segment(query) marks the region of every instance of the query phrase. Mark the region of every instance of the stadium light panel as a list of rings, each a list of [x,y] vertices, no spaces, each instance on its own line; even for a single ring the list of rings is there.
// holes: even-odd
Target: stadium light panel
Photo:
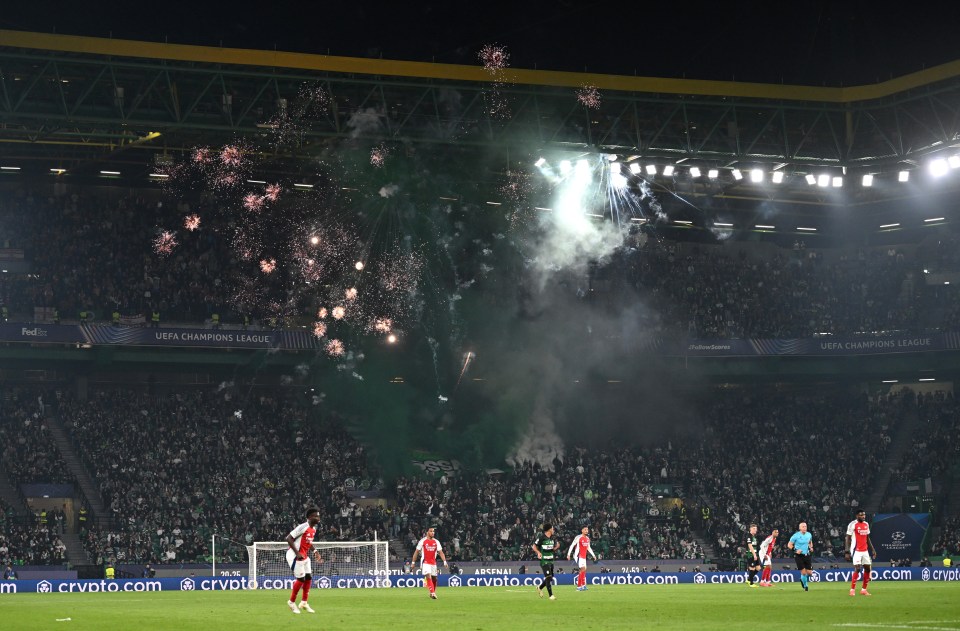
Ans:
[[[901,223],[890,223],[892,224],[887,224],[878,226],[882,229],[892,228],[899,227]]]
[[[951,169],[955,169],[960,168],[960,156],[956,155],[948,157],[948,164]]]
[[[621,164],[618,162],[614,162],[609,165],[609,166],[611,174],[620,174],[621,170]]]
[[[784,179],[784,172],[780,171],[775,171],[772,175],[772,182],[776,184],[782,183]]]
[[[648,175],[656,175],[657,171],[657,169],[656,165],[651,164],[647,164],[649,165],[646,165],[645,170]]]
[[[260,180],[247,179],[247,183],[256,184],[266,184],[266,181]]]
[[[738,181],[742,180],[743,176],[741,171],[738,169],[733,169],[731,173],[734,179],[734,180]]]
[[[843,179],[842,176],[836,176],[832,178],[832,185],[835,189],[836,188],[842,187],[843,183]]]
[[[719,175],[719,170],[717,169],[710,169],[707,174],[709,179],[717,179]]]
[[[862,179],[862,185],[865,187],[872,187],[874,176],[871,174],[865,174]]]
[[[910,173],[911,172],[903,170],[905,171],[900,171],[898,175],[898,181],[901,182],[908,182],[910,174]]]
[[[543,166],[546,162],[545,158],[541,157],[535,162],[535,167],[539,168]]]
[[[663,171],[663,175],[669,177],[673,175],[676,168],[672,165],[668,165],[666,166],[665,166]]]
[[[892,380],[883,380],[882,383],[898,383],[898,380],[894,379],[890,379]]]
[[[940,177],[944,175],[948,172],[948,165],[947,161],[941,158],[939,158],[934,160],[930,163],[929,167],[931,174],[935,177]]]
[[[735,225],[731,223],[728,223],[714,222],[713,226],[718,227],[731,228]]]
[[[775,226],[771,225],[762,225],[759,224],[755,225],[755,228],[760,229],[767,230],[771,230],[775,229]]]
[[[9,171],[18,171],[22,169],[20,167],[2,166],[1,168],[0,166],[0,170]]]
[[[760,169],[752,169],[750,172],[750,178],[751,182],[757,183],[762,182],[764,178],[764,172]]]
[[[51,168],[49,172],[60,175],[61,174],[65,173],[66,170],[62,168]]]
[[[639,163],[635,162],[631,163],[629,169],[632,174],[639,174],[641,171],[641,166]]]
[[[808,185],[813,185],[817,183],[817,178],[812,174],[808,174],[804,177]]]
[[[572,163],[568,160],[563,160],[559,163],[559,167],[561,174],[565,174],[569,173],[572,169]]]
[[[936,218],[932,218],[924,219],[924,223],[929,223],[934,222],[943,221],[946,219],[943,217],[934,217]]]
[[[699,168],[697,167],[691,167],[689,171],[690,175],[694,178],[698,178],[701,176],[701,172]]]
[[[119,171],[105,170],[100,170],[100,175],[118,176],[121,174]]]
[[[157,173],[151,173],[150,172],[149,177],[153,178],[157,178],[164,179],[169,178],[169,174]]]
[[[935,378],[921,378],[917,381],[922,382],[932,382],[936,380]]]
[[[611,176],[611,184],[616,188],[625,188],[628,183],[627,178],[623,175],[619,173],[616,173]]]
[[[830,182],[830,178],[829,174],[822,174],[817,177],[817,185],[820,187],[825,187],[829,186]]]
[[[674,223],[684,225],[691,225],[693,222],[689,220],[674,220],[673,224]]]
[[[817,231],[817,228],[809,227],[797,227],[797,231],[815,232]]]

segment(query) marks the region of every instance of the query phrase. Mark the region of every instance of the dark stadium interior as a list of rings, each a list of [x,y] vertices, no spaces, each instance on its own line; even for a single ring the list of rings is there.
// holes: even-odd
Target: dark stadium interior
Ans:
[[[250,544],[282,541],[312,505],[321,511],[317,542],[388,541],[390,569],[402,573],[425,529],[434,527],[450,559],[472,570],[537,565],[531,545],[545,523],[555,524],[564,548],[587,524],[600,561],[589,572],[610,572],[612,560],[670,571],[742,569],[749,523],[784,534],[776,565],[792,555],[783,544],[802,521],[818,541],[813,568],[847,567],[845,531],[855,512],[928,516],[911,553],[883,552],[882,564],[947,563],[960,552],[960,411],[953,396],[960,365],[960,64],[952,44],[957,5],[910,20],[856,3],[811,2],[805,10],[746,2],[759,14],[744,20],[717,6],[691,24],[666,7],[629,8],[618,20],[603,3],[525,3],[508,29],[502,11],[478,5],[475,25],[441,34],[423,25],[464,20],[450,7],[337,7],[320,26],[277,15],[230,21],[205,4],[188,26],[175,19],[85,15],[82,3],[47,17],[20,5],[0,14],[0,562],[31,578],[62,570],[76,576],[141,576],[188,577],[221,565],[246,575]],[[607,25],[608,42],[574,37],[586,19]],[[793,50],[776,61],[753,51],[784,48]],[[346,573],[328,558],[315,574]],[[576,44],[556,49],[558,32]]]

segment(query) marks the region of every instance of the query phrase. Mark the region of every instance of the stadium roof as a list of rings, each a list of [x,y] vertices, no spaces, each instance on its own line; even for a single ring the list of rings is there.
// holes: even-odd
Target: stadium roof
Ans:
[[[459,65],[156,43],[2,30],[0,34],[0,72],[4,73],[0,98],[0,159],[75,171],[127,163],[145,177],[156,156],[245,136],[263,136],[281,101],[294,97],[305,84],[316,85],[331,97],[327,113],[303,136],[303,153],[333,137],[372,142],[422,143],[510,156],[595,152],[647,163],[745,172],[756,169],[779,171],[797,182],[809,176],[895,178],[902,170],[914,170],[934,156],[948,157],[960,138],[960,60],[870,85],[830,87],[637,77],[508,68],[492,74],[480,65]],[[350,117],[369,108],[383,115],[383,126],[360,132],[349,125]],[[586,107],[575,95],[584,85],[598,88],[601,99],[597,107]],[[508,103],[508,117],[490,108],[491,92]]]

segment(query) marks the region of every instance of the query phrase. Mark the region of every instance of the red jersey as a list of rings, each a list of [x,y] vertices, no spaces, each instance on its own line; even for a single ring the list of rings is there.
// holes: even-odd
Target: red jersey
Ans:
[[[422,563],[428,565],[437,565],[437,553],[443,550],[439,541],[434,538],[423,538],[418,543],[416,549],[421,551],[422,555]]]
[[[568,551],[568,556],[570,556],[575,547],[576,549],[576,558],[581,558],[586,559],[588,553],[595,556],[591,548],[589,536],[580,534],[576,537],[572,543]]]
[[[863,522],[853,521],[848,528],[848,534],[852,534],[855,543],[854,548],[855,551],[865,552],[868,551],[868,537],[870,533],[870,525],[865,521]]]
[[[312,548],[312,544],[317,530],[307,522],[304,522],[296,527],[288,535],[294,539],[294,546],[300,556],[306,557]]]

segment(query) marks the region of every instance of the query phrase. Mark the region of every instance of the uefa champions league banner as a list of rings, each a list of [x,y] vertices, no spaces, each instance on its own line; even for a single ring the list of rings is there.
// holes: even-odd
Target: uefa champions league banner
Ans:
[[[751,356],[840,356],[909,353],[932,351],[960,350],[960,333],[938,333],[918,335],[889,335],[859,336],[854,338],[832,337],[796,339],[690,339],[680,350],[680,354],[686,356],[718,357]]]
[[[186,347],[300,350],[311,350],[319,348],[319,341],[308,331],[277,331],[187,328],[148,328],[90,324],[76,325],[30,324],[0,324],[0,342],[21,342],[34,344],[120,345],[133,346]]]
[[[871,522],[871,531],[870,536],[876,550],[876,561],[887,561],[906,558],[914,559],[922,557],[921,546],[930,521],[930,513],[898,513],[894,514],[876,514]]]
[[[189,328],[162,328],[117,326],[98,324],[66,325],[44,324],[8,324],[0,324],[0,342],[19,342],[37,344],[117,345],[171,347],[312,350],[320,347],[319,341],[308,330],[277,331]],[[692,339],[683,341],[664,338],[653,341],[649,346],[649,353],[666,356],[705,357],[820,356],[840,356],[960,350],[960,333],[939,333],[913,336],[862,336],[854,338],[780,339]]]
[[[170,591],[213,591],[254,589],[289,590],[293,584],[293,577],[259,579],[257,586],[245,576],[204,577],[114,580],[36,580],[0,581],[0,595],[24,593],[54,594],[63,593],[136,593]],[[587,575],[588,586],[601,589],[605,586],[618,585],[646,586],[684,584],[710,585],[739,584],[746,582],[746,572],[713,572],[647,573],[611,573]],[[411,574],[385,577],[365,576],[320,576],[314,578],[313,587],[318,589],[385,588],[415,589],[424,587],[424,577]],[[542,578],[536,574],[511,574],[507,575],[439,575],[439,587],[455,589],[463,587],[528,588],[533,591]],[[872,577],[874,581],[960,581],[960,568],[878,568],[874,567]],[[851,580],[852,568],[845,569],[813,570],[811,582],[847,583]],[[772,583],[799,583],[799,571],[775,571],[772,575]],[[573,587],[575,574],[561,574],[556,576],[559,587]]]

